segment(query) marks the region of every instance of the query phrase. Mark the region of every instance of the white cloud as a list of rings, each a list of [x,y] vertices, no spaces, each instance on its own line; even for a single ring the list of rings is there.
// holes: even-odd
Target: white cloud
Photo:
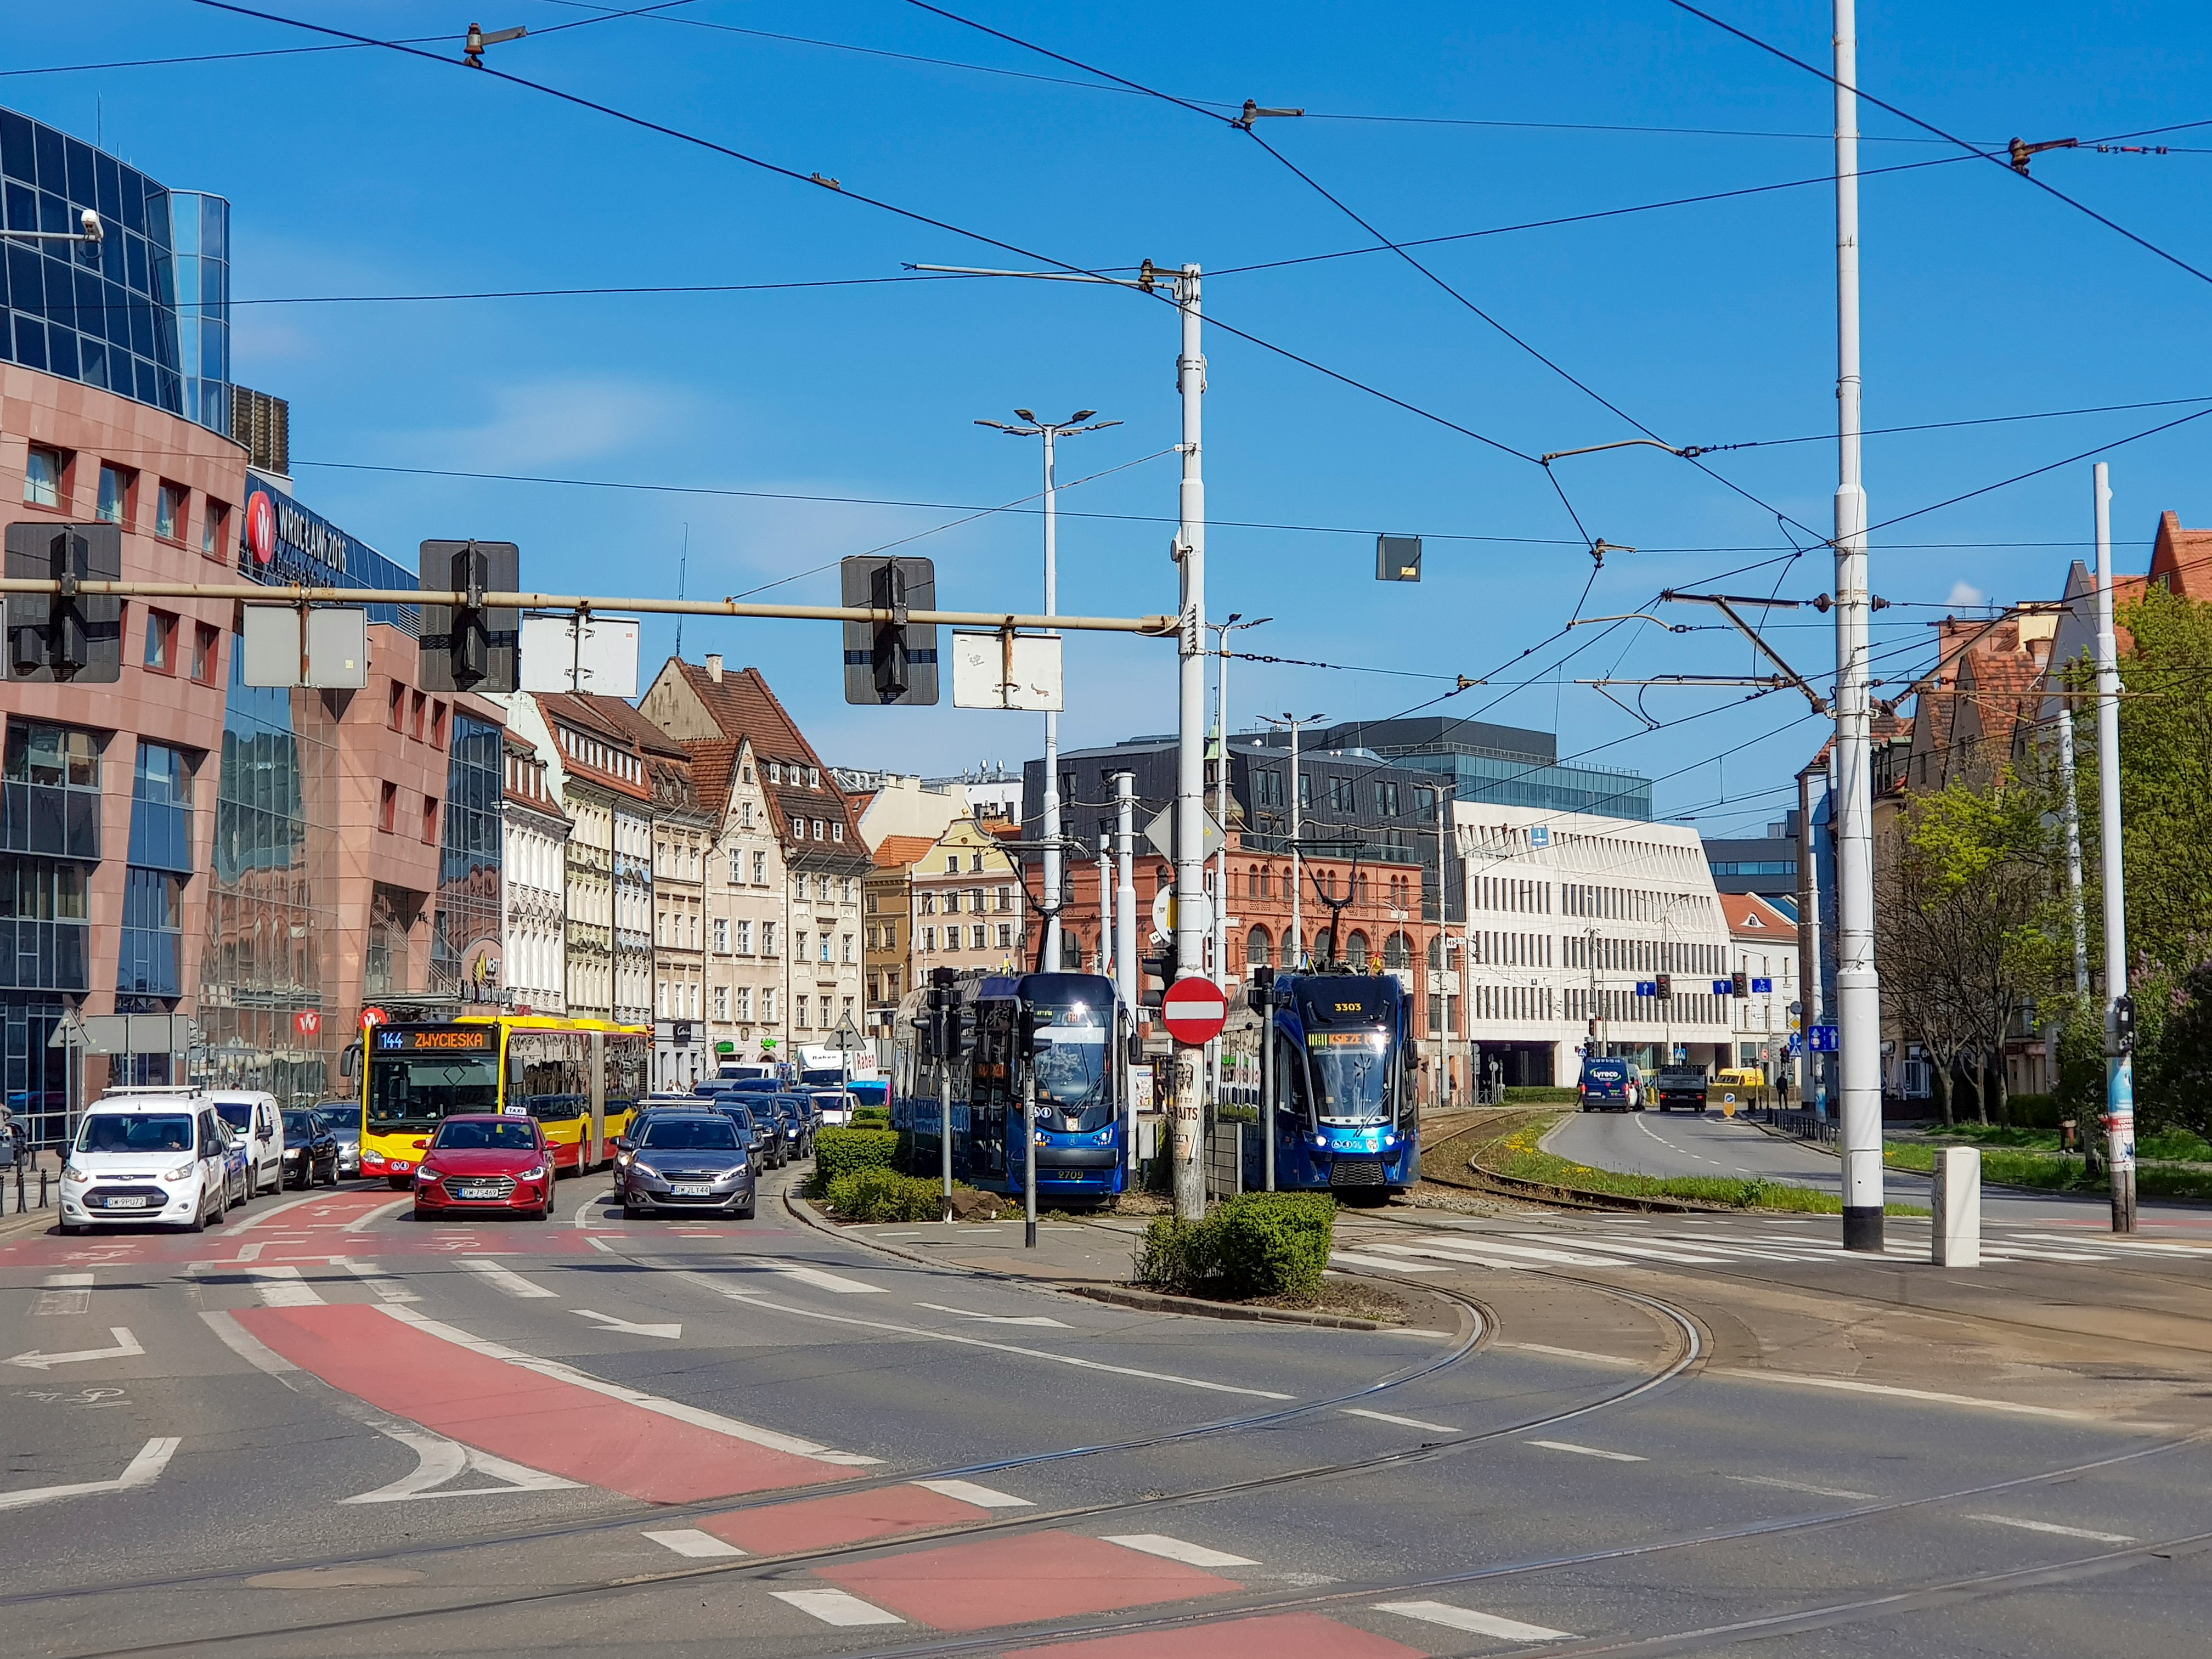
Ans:
[[[445,458],[438,464],[483,470],[537,469],[597,459],[654,442],[672,428],[694,422],[701,413],[697,397],[683,388],[605,376],[562,376],[501,387],[491,392],[488,416],[474,425],[398,434],[398,447],[410,462],[428,454]]]
[[[1945,603],[1948,606],[1954,609],[1982,607],[1986,602],[1986,594],[1963,580],[1955,582]]]

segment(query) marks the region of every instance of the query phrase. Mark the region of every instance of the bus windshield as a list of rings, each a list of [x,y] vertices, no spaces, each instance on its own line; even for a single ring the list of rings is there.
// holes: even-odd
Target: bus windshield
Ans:
[[[496,1053],[441,1054],[419,1054],[389,1057],[372,1054],[368,1074],[367,1126],[373,1133],[430,1128],[453,1113],[497,1113],[498,1064]]]

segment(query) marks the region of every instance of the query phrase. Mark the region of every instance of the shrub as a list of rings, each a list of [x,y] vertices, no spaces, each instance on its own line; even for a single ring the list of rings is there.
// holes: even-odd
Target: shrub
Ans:
[[[1309,1297],[1318,1289],[1332,1247],[1334,1201],[1325,1194],[1255,1193],[1225,1200],[1200,1223],[1160,1216],[1149,1223],[1133,1267],[1138,1282],[1170,1291],[1239,1299],[1277,1297]]]
[[[831,1209],[846,1219],[866,1223],[938,1220],[942,1210],[941,1188],[936,1183],[897,1173],[887,1168],[872,1165],[838,1175],[828,1182],[826,1200]]]
[[[815,1169],[809,1189],[811,1196],[821,1197],[827,1193],[830,1185],[838,1176],[869,1169],[892,1170],[900,1148],[900,1135],[889,1130],[853,1127],[825,1127],[817,1131],[815,1141]]]
[[[862,1106],[853,1109],[850,1127],[857,1128],[888,1129],[891,1127],[890,1111],[887,1107]]]

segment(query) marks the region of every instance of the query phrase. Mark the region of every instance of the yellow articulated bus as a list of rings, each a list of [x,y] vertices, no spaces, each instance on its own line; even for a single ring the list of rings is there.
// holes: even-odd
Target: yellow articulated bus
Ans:
[[[556,1172],[585,1171],[609,1162],[613,1138],[625,1133],[634,1106],[647,1091],[653,1042],[650,1030],[600,1021],[485,1012],[440,1021],[388,1023],[368,1027],[363,1032],[362,1175],[405,1188],[438,1125],[450,1114],[509,1113],[538,1118],[553,1152]]]

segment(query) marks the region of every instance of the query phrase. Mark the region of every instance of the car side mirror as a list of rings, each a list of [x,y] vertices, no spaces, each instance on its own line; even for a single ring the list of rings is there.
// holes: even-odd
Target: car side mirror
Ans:
[[[613,1139],[612,1144],[616,1149],[622,1151],[629,1150],[631,1142],[627,1136],[618,1136]]]
[[[417,1150],[427,1150],[430,1143],[427,1139],[416,1139],[412,1142],[413,1147]]]

